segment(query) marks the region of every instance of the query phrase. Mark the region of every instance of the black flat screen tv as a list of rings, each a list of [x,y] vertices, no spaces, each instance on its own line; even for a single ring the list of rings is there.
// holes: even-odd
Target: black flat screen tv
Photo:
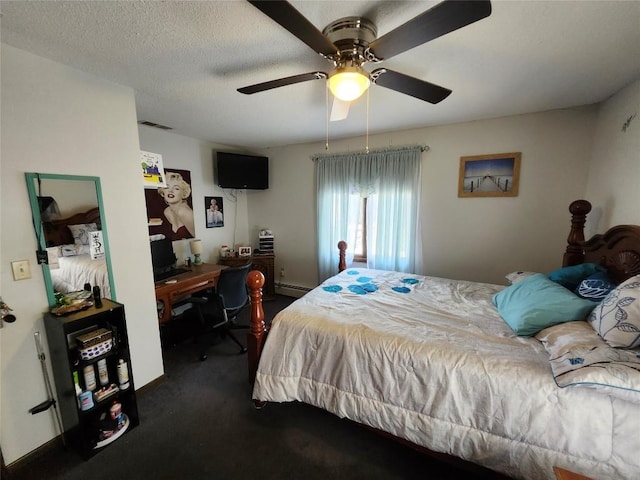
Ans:
[[[217,152],[216,157],[216,181],[218,186],[222,188],[263,190],[269,188],[269,172],[268,157],[226,152]]]

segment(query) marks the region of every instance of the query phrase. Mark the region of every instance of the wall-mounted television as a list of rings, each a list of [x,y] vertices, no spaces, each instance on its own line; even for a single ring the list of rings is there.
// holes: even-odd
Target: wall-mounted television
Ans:
[[[218,186],[222,188],[245,189],[254,189],[259,190],[268,189],[269,185],[269,172],[268,157],[237,153],[223,152],[216,152],[216,182]]]

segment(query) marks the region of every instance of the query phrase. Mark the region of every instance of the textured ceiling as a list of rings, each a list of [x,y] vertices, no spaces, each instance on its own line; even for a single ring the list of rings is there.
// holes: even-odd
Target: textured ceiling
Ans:
[[[246,96],[235,91],[239,87],[318,69],[328,72],[332,66],[311,49],[245,1],[1,1],[1,42],[134,88],[139,119],[172,127],[176,133],[214,142],[251,148],[325,140],[326,128],[326,90],[322,81],[313,81]],[[640,1],[508,1],[496,0],[490,17],[387,60],[381,65],[454,90],[451,96],[436,106],[378,86],[371,87],[369,98],[369,133],[382,132],[598,103],[640,76]],[[377,24],[379,36],[437,4],[432,1],[292,1],[293,5],[320,30],[337,18],[354,15],[366,16]],[[366,95],[352,106],[348,119],[328,124],[331,139],[364,134],[367,122]]]

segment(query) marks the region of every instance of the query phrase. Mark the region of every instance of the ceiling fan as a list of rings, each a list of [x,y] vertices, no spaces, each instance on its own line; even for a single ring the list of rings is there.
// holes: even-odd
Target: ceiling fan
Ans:
[[[371,83],[408,95],[433,104],[439,103],[453,92],[449,89],[385,68],[378,68],[369,72],[362,67],[366,63],[377,63],[491,15],[491,4],[489,0],[445,0],[377,39],[377,26],[371,21],[362,17],[345,17],[328,24],[322,32],[287,1],[254,1],[249,2],[333,64],[334,68],[328,73],[317,71],[300,74],[243,87],[237,90],[245,95],[312,80],[327,79],[329,88],[335,97],[330,120],[339,120],[346,118],[350,102],[360,97],[369,87]]]

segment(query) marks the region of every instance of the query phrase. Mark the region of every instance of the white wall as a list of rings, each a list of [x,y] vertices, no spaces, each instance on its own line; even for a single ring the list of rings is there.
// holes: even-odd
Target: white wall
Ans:
[[[33,333],[38,330],[45,336],[42,315],[48,307],[42,274],[35,260],[36,241],[32,225],[24,173],[29,171],[94,176],[100,176],[118,301],[125,303],[132,356],[132,370],[138,388],[161,375],[163,370],[147,233],[143,191],[140,185],[139,152],[134,95],[131,89],[117,85],[3,44],[2,49],[1,110],[1,161],[2,165],[0,219],[2,249],[0,255],[0,291],[4,300],[14,309],[18,321],[1,329],[1,411],[0,442],[6,463],[11,463],[57,435],[51,411],[31,416],[27,410],[47,398],[42,375],[36,353]],[[13,282],[10,261],[29,258],[32,270],[32,279]]]
[[[248,242],[247,226],[247,193],[243,190],[220,189],[214,182],[213,163],[213,152],[217,150],[234,151],[233,147],[201,141],[148,126],[139,125],[140,149],[163,155],[163,166],[168,169],[172,168],[190,170],[196,237],[203,241],[203,253],[201,258],[205,262],[216,263],[219,255],[221,245],[231,246]],[[205,196],[223,196],[224,227],[206,228],[204,200]],[[179,240],[174,242],[174,250],[180,264],[184,262],[185,258],[190,255],[189,240]]]
[[[640,78],[602,104],[599,109],[597,127],[591,157],[589,175],[585,198],[591,202],[593,207],[592,214],[588,217],[586,232],[591,235],[618,224],[640,224],[640,137]],[[635,116],[624,129],[624,126],[635,114]]]
[[[570,223],[569,203],[584,194],[596,114],[594,106],[418,129],[373,136],[369,141],[370,148],[422,144],[430,145],[430,151],[423,153],[422,188],[422,221],[424,274],[504,284],[504,274],[519,269],[546,271],[559,267]],[[315,205],[315,166],[309,157],[323,151],[323,145],[319,143],[274,148],[263,151],[271,160],[271,188],[249,201],[249,231],[254,236],[258,227],[269,227],[274,231],[276,252],[276,282],[281,268],[286,268],[283,283],[311,287],[317,285]],[[519,196],[503,198],[457,198],[460,156],[508,152],[522,152]],[[365,138],[330,141],[330,152],[364,150]]]

